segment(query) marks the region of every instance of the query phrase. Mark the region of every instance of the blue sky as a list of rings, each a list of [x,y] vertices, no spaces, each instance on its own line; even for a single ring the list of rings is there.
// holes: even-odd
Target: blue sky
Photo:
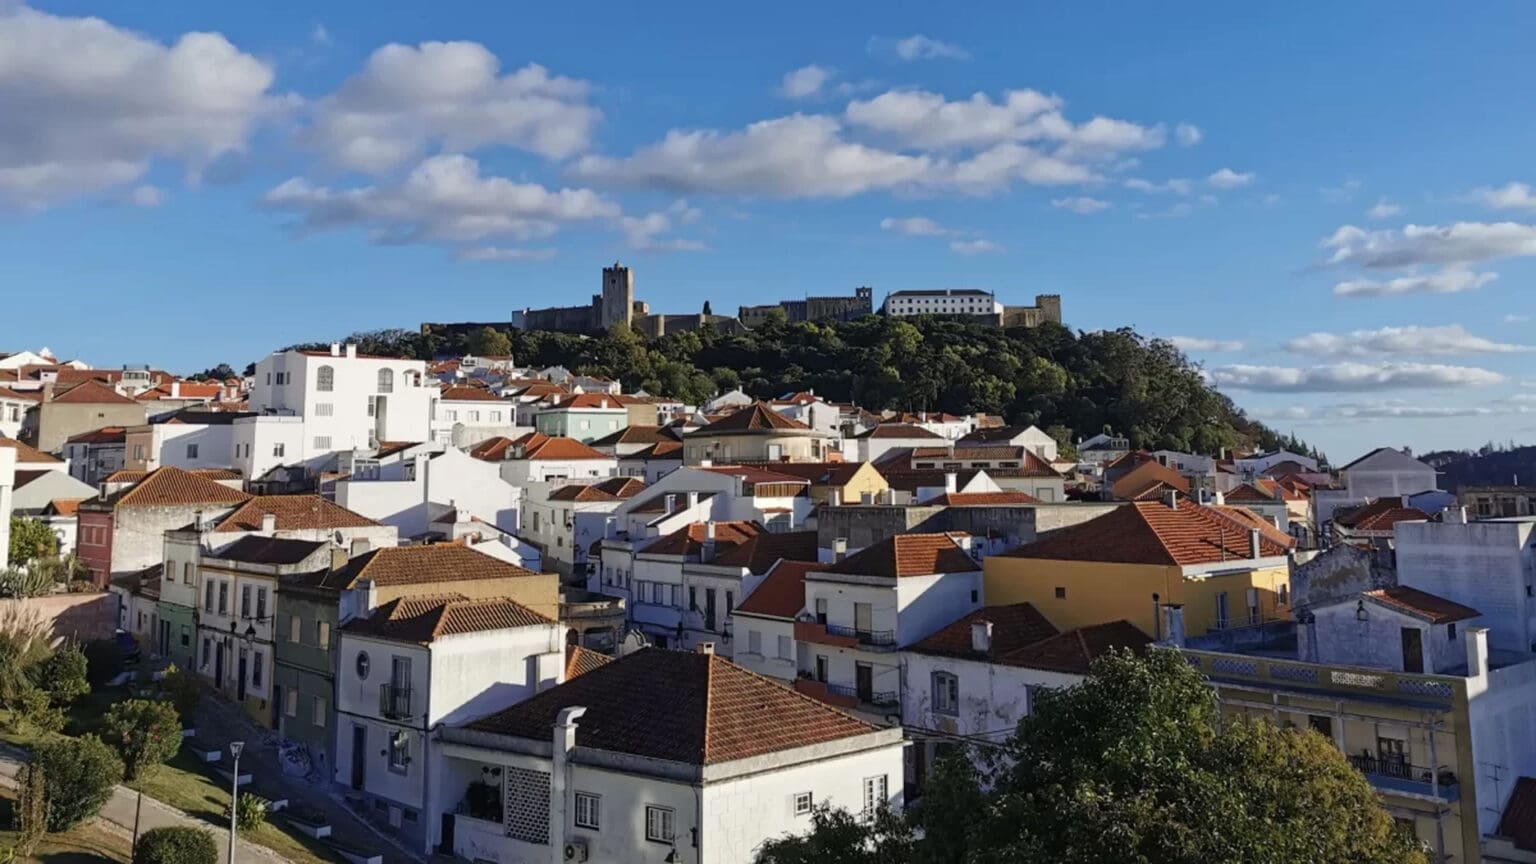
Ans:
[[[1068,325],[1087,330],[1126,325],[1180,342],[1242,407],[1347,459],[1377,443],[1430,448],[1536,438],[1532,278],[1536,276],[1536,174],[1528,166],[1536,129],[1529,45],[1536,8],[1511,2],[1463,8],[1428,2],[1234,10],[1227,4],[1061,8],[1053,4],[973,4],[938,14],[922,3],[637,4],[408,4],[0,3],[0,119],[0,169],[0,347],[47,347],[103,365],[141,362],[188,373],[223,360],[239,366],[282,344],[428,320],[504,319],[512,308],[583,303],[597,287],[600,265],[619,258],[635,267],[638,294],[660,312],[853,290],[979,286],[1014,304],[1060,292]]]

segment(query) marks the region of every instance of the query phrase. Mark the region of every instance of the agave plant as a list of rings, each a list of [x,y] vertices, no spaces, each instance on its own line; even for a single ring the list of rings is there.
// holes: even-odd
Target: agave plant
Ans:
[[[40,596],[51,592],[55,583],[52,573],[45,567],[34,563],[23,567],[9,567],[0,572],[0,597],[8,597],[23,598]]]

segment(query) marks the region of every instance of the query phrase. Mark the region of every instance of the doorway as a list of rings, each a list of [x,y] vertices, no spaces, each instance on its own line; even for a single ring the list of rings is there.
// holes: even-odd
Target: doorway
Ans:
[[[856,694],[861,703],[873,703],[872,674],[872,664],[860,662],[855,664]]]
[[[1403,670],[1407,673],[1420,673],[1424,672],[1422,637],[1422,631],[1417,628],[1404,627],[1400,629],[1402,650]]]
[[[224,661],[225,647],[221,642],[215,645],[215,662],[214,679],[218,688],[222,689],[224,685]]]
[[[364,787],[365,777],[367,734],[367,726],[360,724],[354,724],[352,732],[351,765],[351,787],[360,790]]]
[[[239,653],[238,662],[238,669],[237,692],[238,700],[243,703],[246,697],[247,667],[247,652],[242,648]]]

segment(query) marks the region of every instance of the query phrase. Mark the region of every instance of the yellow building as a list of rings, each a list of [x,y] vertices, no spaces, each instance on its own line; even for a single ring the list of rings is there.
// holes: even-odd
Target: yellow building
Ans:
[[[984,560],[985,595],[988,606],[1030,602],[1063,630],[1123,619],[1149,633],[1161,635],[1161,606],[1181,604],[1188,635],[1288,618],[1288,555],[1292,538],[1244,508],[1200,505],[1172,496],[1163,502],[1132,502],[1091,520],[1054,532],[1042,539]]]
[[[776,473],[785,474],[808,480],[811,484],[809,493],[814,505],[858,504],[862,501],[881,504],[883,494],[890,486],[886,479],[870,462],[811,462],[803,463],[781,462],[777,463],[764,463],[763,467]]]

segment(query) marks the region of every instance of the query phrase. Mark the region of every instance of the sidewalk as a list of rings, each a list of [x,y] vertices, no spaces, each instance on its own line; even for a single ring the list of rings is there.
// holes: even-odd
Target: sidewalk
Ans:
[[[131,840],[139,794],[119,784],[96,818],[96,823]],[[153,828],[173,826],[190,827],[208,830],[208,824],[149,797],[144,797],[139,823],[140,834]],[[17,748],[0,743],[0,783],[12,787],[25,754]],[[284,862],[288,860],[269,849],[237,839],[236,861]],[[225,861],[228,851],[228,831],[214,831],[219,853],[219,861]]]

